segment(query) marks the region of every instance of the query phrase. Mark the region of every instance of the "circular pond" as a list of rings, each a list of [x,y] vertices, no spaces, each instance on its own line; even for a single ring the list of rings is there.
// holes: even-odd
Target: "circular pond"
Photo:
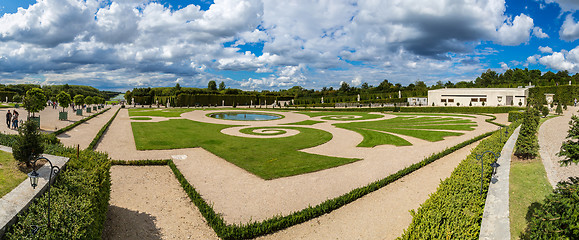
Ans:
[[[211,117],[219,119],[230,120],[251,121],[262,121],[279,119],[283,117],[284,116],[272,114],[259,113],[249,112],[222,112],[220,113],[215,113],[208,115]]]

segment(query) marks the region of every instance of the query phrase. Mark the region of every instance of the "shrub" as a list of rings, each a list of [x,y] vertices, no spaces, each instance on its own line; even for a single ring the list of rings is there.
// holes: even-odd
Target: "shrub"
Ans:
[[[520,158],[526,159],[533,158],[538,155],[538,146],[537,131],[539,119],[534,109],[529,108],[525,113],[523,117],[523,121],[519,135],[515,145],[515,155]]]
[[[517,120],[522,120],[524,115],[524,112],[518,111],[509,111],[508,116],[508,120],[509,122],[513,122]]]
[[[563,104],[563,109],[566,110],[567,110],[567,104]]]
[[[38,124],[34,121],[26,121],[20,126],[18,130],[19,134],[15,144],[12,149],[14,158],[18,161],[26,163],[27,166],[30,166],[29,160],[37,157],[41,155],[44,151],[44,147],[42,143],[42,136],[38,128],[39,128]]]
[[[549,114],[549,110],[548,107],[543,106],[541,109],[541,110],[543,117],[545,117]]]
[[[560,103],[558,103],[557,106],[556,110],[556,114],[560,115],[564,113],[563,112],[562,107]]]
[[[579,235],[579,178],[575,177],[571,177],[568,181],[559,182],[556,189],[540,203],[535,203],[530,206],[527,215],[529,217],[526,231],[522,234],[522,239],[577,239]]]
[[[569,121],[570,128],[568,131],[567,140],[563,142],[558,155],[564,157],[566,158],[560,161],[561,165],[567,165],[571,163],[579,164],[579,117],[574,115],[573,115],[570,122]]]

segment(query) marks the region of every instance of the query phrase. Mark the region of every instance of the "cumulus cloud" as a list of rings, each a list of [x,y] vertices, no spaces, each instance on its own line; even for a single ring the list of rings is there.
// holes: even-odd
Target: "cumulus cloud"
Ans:
[[[579,39],[579,22],[576,22],[572,15],[570,13],[566,18],[559,32],[561,39],[568,41],[573,41],[577,39]]]
[[[544,46],[539,46],[538,48],[540,52],[545,53],[553,53],[553,51],[551,47],[547,46],[543,47]]]
[[[515,17],[513,21],[510,21],[510,19],[506,22],[498,29],[497,34],[497,41],[504,45],[512,46],[520,44],[529,41],[530,33],[534,26],[533,19],[524,14]]]
[[[540,27],[534,27],[533,30],[533,35],[538,38],[547,38],[549,37],[548,34],[544,33]]]
[[[545,0],[546,3],[551,4],[549,3],[554,3],[558,4],[563,12],[571,12],[575,11],[579,9],[579,2],[575,0]]]
[[[567,70],[571,72],[579,72],[579,46],[569,51],[563,50],[560,52],[555,52],[550,55],[544,56],[539,59],[539,62],[547,67],[552,68],[558,70]]]

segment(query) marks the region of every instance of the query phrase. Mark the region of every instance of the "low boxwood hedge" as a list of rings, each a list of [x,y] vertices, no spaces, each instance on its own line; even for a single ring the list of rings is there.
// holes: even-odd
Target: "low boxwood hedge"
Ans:
[[[399,112],[429,113],[458,113],[469,114],[492,113],[507,113],[511,111],[524,110],[524,107],[505,106],[493,107],[445,107],[439,106],[441,107],[396,107]],[[324,108],[318,107],[313,108],[305,107],[308,109],[318,111],[348,111],[369,112],[373,112],[394,111],[395,107],[391,107],[365,108],[352,107],[350,108],[333,108],[328,107]]]
[[[518,111],[509,111],[508,116],[508,120],[509,122],[513,122],[517,120],[522,120],[524,115],[524,111],[520,111],[520,110]]]
[[[110,162],[107,155],[89,150],[85,150],[78,153],[78,158],[76,149],[58,144],[46,144],[44,153],[61,156],[70,157],[69,161],[57,176],[56,180],[50,189],[51,199],[51,230],[46,228],[47,218],[46,214],[48,199],[46,194],[35,199],[26,211],[18,215],[18,221],[9,228],[4,238],[9,239],[100,239],[106,218],[110,193]],[[13,146],[15,135],[8,135],[0,134],[0,145]],[[31,235],[32,225],[42,226],[36,234]]]
[[[113,164],[126,165],[159,165],[168,164],[174,173],[184,190],[197,207],[218,236],[224,239],[244,239],[253,238],[275,232],[307,221],[333,211],[389,184],[461,148],[491,135],[492,131],[473,138],[445,150],[441,152],[428,157],[423,160],[382,179],[351,191],[341,196],[327,200],[314,207],[309,207],[300,211],[284,216],[278,216],[259,222],[254,222],[246,224],[226,224],[222,217],[214,211],[211,205],[207,203],[195,189],[186,179],[175,165],[172,160],[154,160],[132,161],[114,161]]]
[[[97,144],[100,140],[102,137],[102,136],[108,129],[113,120],[115,119],[117,115],[120,110],[120,108],[119,108],[107,123],[101,128],[97,134],[93,139],[87,148],[90,149],[94,150],[96,148]]]
[[[430,198],[423,203],[417,211],[411,211],[413,218],[412,222],[399,239],[478,239],[486,197],[490,180],[492,169],[489,165],[496,160],[489,154],[484,155],[483,160],[485,166],[483,176],[484,187],[481,196],[481,165],[476,156],[488,150],[499,154],[508,138],[501,137],[502,131],[494,133],[491,137],[482,141],[472,152],[469,156],[458,165],[452,173],[450,177],[441,182],[436,192],[430,195]],[[513,124],[508,128],[511,135],[517,125]]]
[[[86,118],[84,118],[74,123],[56,131],[53,134],[56,136],[68,131],[77,126],[97,116],[111,109],[112,108],[107,108],[98,113],[96,113]]]

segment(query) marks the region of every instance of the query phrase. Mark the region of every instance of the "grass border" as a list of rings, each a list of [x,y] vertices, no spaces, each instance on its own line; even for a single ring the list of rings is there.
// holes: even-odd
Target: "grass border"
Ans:
[[[223,239],[246,239],[266,235],[310,220],[331,212],[381,188],[433,162],[458,150],[468,145],[494,134],[497,131],[491,131],[480,135],[439,152],[428,157],[380,180],[370,183],[365,186],[354,189],[347,193],[335,198],[327,200],[313,207],[309,207],[285,216],[275,216],[264,221],[238,225],[234,224],[226,224],[220,214],[216,213],[210,204],[206,202],[191,184],[186,179],[176,166],[172,160],[153,160],[131,161],[121,161],[115,160],[111,162],[116,165],[160,165],[167,164],[172,170],[180,184],[191,200],[197,207],[208,223],[219,237]]]
[[[78,121],[63,128],[59,129],[51,134],[53,134],[56,136],[57,136],[68,131],[81,124],[103,113],[111,109],[111,107],[107,108],[102,111],[94,114],[86,118],[84,118]]]
[[[107,131],[109,127],[112,122],[116,117],[121,108],[119,108],[107,123],[101,128],[97,134],[93,139],[87,148],[88,149],[95,150],[96,147],[98,142],[101,140],[103,134]]]

